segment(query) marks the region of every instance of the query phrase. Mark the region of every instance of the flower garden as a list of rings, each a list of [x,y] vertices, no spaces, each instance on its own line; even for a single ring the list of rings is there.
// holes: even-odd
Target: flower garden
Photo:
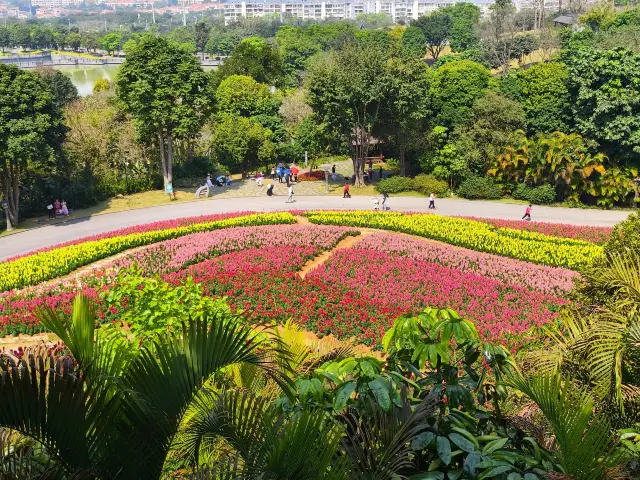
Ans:
[[[312,211],[259,214],[250,212],[189,218],[132,227],[63,244],[0,263],[0,336],[44,331],[35,314],[43,305],[70,316],[74,295],[80,290],[93,299],[105,299],[118,274],[135,264],[146,277],[158,276],[169,285],[180,285],[191,276],[209,297],[226,296],[231,308],[246,312],[255,321],[295,322],[321,336],[331,334],[339,338],[355,338],[360,343],[377,347],[398,314],[421,312],[425,307],[450,308],[474,322],[483,338],[505,344],[514,350],[535,335],[536,328],[554,320],[579,274],[575,272],[598,256],[612,229],[483,219],[450,218],[436,215],[369,212]],[[103,322],[118,319],[118,306],[101,304],[99,315]]]

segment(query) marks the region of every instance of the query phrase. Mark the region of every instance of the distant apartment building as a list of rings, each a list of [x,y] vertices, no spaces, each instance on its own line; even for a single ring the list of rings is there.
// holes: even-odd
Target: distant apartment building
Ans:
[[[31,0],[31,5],[34,7],[42,7],[50,9],[58,9],[71,6],[78,6],[82,4],[84,0]]]
[[[280,15],[312,20],[339,19],[354,19],[360,14],[386,13],[396,22],[400,20],[411,20],[430,13],[440,8],[453,5],[458,0],[227,0],[224,4],[224,16],[227,24],[243,18],[261,17],[267,15]],[[485,12],[494,0],[469,0]]]

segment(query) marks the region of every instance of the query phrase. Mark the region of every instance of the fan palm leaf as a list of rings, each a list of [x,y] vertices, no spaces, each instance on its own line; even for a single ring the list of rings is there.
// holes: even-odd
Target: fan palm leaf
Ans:
[[[594,405],[591,394],[559,376],[544,375],[525,378],[517,372],[506,384],[521,391],[536,403],[548,421],[556,438],[558,461],[566,473],[572,475],[578,480],[598,480],[604,478],[606,471],[616,465],[618,459],[613,448],[614,442],[608,421],[602,416],[593,413]]]
[[[402,407],[395,407],[388,412],[373,408],[371,412],[363,413],[351,408],[349,412],[341,417],[347,433],[343,442],[343,447],[349,459],[354,478],[370,480],[386,480],[392,478],[403,478],[407,473],[411,473],[415,468],[412,457],[411,441],[429,427],[424,418],[436,415],[439,401],[436,394],[430,393],[416,408],[412,408],[407,398],[405,389],[402,393]]]
[[[270,347],[274,340],[267,342],[226,312],[207,313],[202,320],[195,321],[185,326],[182,335],[156,339],[153,343],[143,345],[138,356],[130,363],[122,378],[123,389],[126,393],[123,403],[123,420],[119,426],[122,438],[128,446],[127,452],[119,452],[126,478],[156,478],[160,475],[163,465],[187,407],[209,377],[229,365],[245,363],[256,365],[264,370],[284,391],[288,393],[291,383],[287,375],[279,370],[278,362],[274,362],[274,349],[278,351],[276,356],[286,354],[284,349]]]

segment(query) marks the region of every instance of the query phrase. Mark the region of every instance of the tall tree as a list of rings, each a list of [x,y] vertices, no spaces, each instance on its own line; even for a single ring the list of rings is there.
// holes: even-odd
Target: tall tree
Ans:
[[[435,62],[442,51],[443,51],[450,39],[452,30],[452,19],[448,14],[440,11],[436,11],[429,15],[421,17],[412,24],[418,27],[422,30],[426,40],[426,45],[427,49]]]
[[[270,130],[264,127],[254,119],[244,117],[226,116],[215,124],[211,146],[212,155],[214,160],[224,165],[231,170],[236,171],[248,172],[256,168],[261,164],[266,165],[274,159],[276,151],[272,139],[272,134]]]
[[[215,96],[216,102],[216,110],[219,116],[230,115],[247,117],[251,117],[259,115],[276,115],[278,110],[278,105],[270,91],[268,85],[259,83],[252,78],[247,76],[234,75],[226,78],[220,84],[216,90]]]
[[[420,28],[416,26],[409,26],[403,31],[401,42],[401,47],[402,55],[408,58],[424,58],[426,51],[426,40],[424,34]]]
[[[232,75],[245,75],[253,77],[258,82],[273,85],[281,84],[282,76],[282,63],[279,55],[277,51],[263,39],[258,37],[250,37],[241,41],[239,45],[234,49],[232,54],[224,63],[219,70],[221,78],[225,78]]]
[[[463,51],[476,46],[478,42],[477,30],[480,18],[480,8],[472,3],[462,2],[457,2],[452,6],[441,9],[450,16],[452,20],[450,43],[451,49],[456,52]]]
[[[209,39],[210,31],[211,33],[211,28],[204,22],[198,22],[195,26],[195,42],[196,48],[198,52],[205,52],[205,47]]]
[[[0,64],[0,141],[0,185],[4,199],[8,204],[9,219],[13,225],[17,225],[19,218],[20,185],[25,174],[45,170],[49,163],[53,161],[55,150],[59,147],[64,135],[61,112],[56,106],[52,94],[41,77],[35,73],[21,70],[14,66]]]
[[[433,74],[430,88],[430,92],[433,108],[436,115],[436,124],[452,129],[466,122],[470,115],[470,111],[477,99],[483,96],[490,85],[491,73],[484,66],[469,60],[459,60],[448,63],[436,69]]]
[[[515,38],[518,32],[516,21],[516,8],[511,0],[497,0],[490,8],[490,13],[487,21],[483,23],[482,38],[484,47],[488,54],[490,63],[497,68],[501,66],[503,74],[508,71],[510,62],[514,57]]]
[[[120,49],[122,41],[122,37],[120,33],[116,32],[110,32],[105,35],[101,40],[101,47],[109,53],[112,53]],[[68,40],[66,43],[68,44]]]
[[[640,55],[622,49],[606,51],[590,49],[567,50],[562,57],[568,68],[568,85],[571,96],[572,111],[576,130],[586,139],[596,141],[604,152],[611,158],[625,159],[632,162],[634,166],[640,166]]]
[[[2,52],[4,53],[6,48],[9,48],[12,44],[11,34],[10,30],[6,27],[0,27],[0,48],[2,48]]]
[[[173,150],[174,140],[192,138],[197,135],[207,118],[210,107],[209,82],[196,57],[178,45],[162,38],[145,35],[137,43],[128,50],[126,59],[119,72],[116,83],[116,92],[124,110],[133,116],[137,130],[141,138],[158,147],[165,187],[172,182]]]
[[[406,176],[408,172],[406,157],[407,150],[419,142],[424,130],[424,121],[428,114],[428,72],[426,64],[421,60],[402,61],[394,58],[389,61],[390,96],[385,104],[381,121],[382,131],[393,141],[400,165],[400,174]]]
[[[555,62],[537,64],[527,69],[521,69],[502,78],[502,89],[505,95],[516,100],[521,104],[526,116],[526,126],[529,134],[544,133],[550,133],[554,131],[569,131],[571,126],[571,100],[567,85],[568,81],[568,71],[565,65]]]
[[[389,78],[388,59],[384,52],[370,44],[365,45],[354,43],[346,46],[343,50],[331,53],[323,57],[312,65],[307,79],[308,97],[309,103],[320,121],[335,135],[348,138],[353,160],[356,187],[364,187],[364,163],[369,151],[373,129],[377,126],[384,108],[389,98],[392,83]]]
[[[52,94],[54,103],[57,108],[61,109],[68,104],[78,98],[78,93],[77,89],[69,77],[60,71],[50,67],[38,67],[35,71],[40,75]]]

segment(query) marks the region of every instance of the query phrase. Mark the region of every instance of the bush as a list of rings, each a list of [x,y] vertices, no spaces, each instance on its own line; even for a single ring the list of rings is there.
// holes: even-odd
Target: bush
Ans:
[[[495,184],[492,178],[472,176],[462,181],[457,191],[457,194],[462,197],[468,199],[499,199],[501,196],[501,190],[499,186]]]
[[[447,196],[449,189],[447,182],[435,178],[434,176],[422,174],[414,177],[414,186],[415,190],[425,195],[429,195],[432,193],[440,197]]]
[[[315,170],[314,171],[301,173],[297,177],[297,181],[299,182],[314,181],[325,180],[325,171]]]
[[[555,199],[556,195],[553,187],[549,185],[544,185],[536,187],[526,186],[528,185],[524,184],[518,184],[512,193],[513,198],[521,200],[525,200],[531,203],[541,205],[552,203]]]
[[[415,188],[415,184],[413,179],[406,177],[398,177],[400,176],[381,180],[376,186],[376,190],[379,192],[393,193],[397,193],[414,190]]]

